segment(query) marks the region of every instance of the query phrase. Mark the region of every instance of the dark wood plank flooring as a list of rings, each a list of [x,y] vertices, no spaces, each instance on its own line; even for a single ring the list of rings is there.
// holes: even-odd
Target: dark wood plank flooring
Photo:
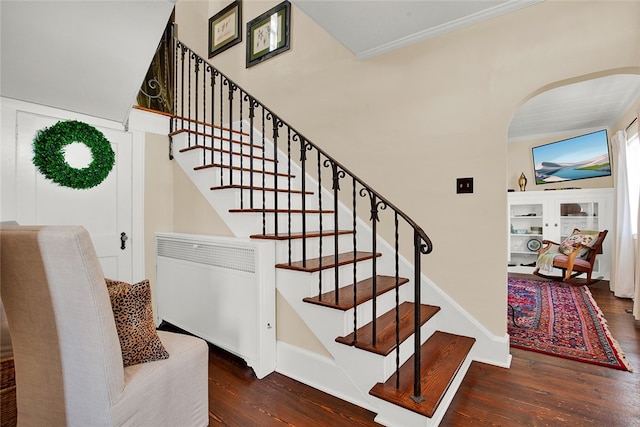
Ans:
[[[613,336],[621,346],[634,370],[630,373],[512,348],[513,359],[510,370],[476,362],[472,364],[459,390],[440,426],[581,426],[640,427],[640,323],[624,310],[632,308],[632,300],[615,298],[608,290],[608,282],[601,282],[589,287],[606,318]],[[213,348],[210,353],[209,376],[210,426],[380,426],[373,421],[375,414],[276,373],[259,380],[243,362],[221,350]]]

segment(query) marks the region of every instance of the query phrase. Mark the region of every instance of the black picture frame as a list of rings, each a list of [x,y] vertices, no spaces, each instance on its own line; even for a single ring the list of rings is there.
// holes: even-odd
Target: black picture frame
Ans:
[[[208,26],[208,57],[210,58],[226,50],[242,41],[242,9],[241,0],[236,0],[210,18]]]
[[[247,35],[246,44],[246,69],[290,49],[290,25],[291,5],[289,1],[284,1],[266,12],[255,18],[247,23],[246,31]]]

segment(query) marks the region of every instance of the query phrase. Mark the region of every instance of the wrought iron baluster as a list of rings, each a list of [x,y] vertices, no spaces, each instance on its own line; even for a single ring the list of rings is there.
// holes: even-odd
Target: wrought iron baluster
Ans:
[[[400,302],[399,293],[399,231],[398,224],[399,224],[397,211],[394,211],[395,241],[395,323],[396,361],[396,388],[398,389],[400,386],[400,329],[399,306]]]
[[[229,140],[229,185],[233,185],[234,178],[233,167],[233,138],[234,134],[233,129],[233,105],[234,93],[237,87],[233,82],[227,79],[227,81],[229,88],[228,98],[229,104],[229,126],[228,130]],[[242,189],[239,191],[242,193]],[[222,152],[221,157],[222,159]]]
[[[191,122],[191,87],[192,65],[192,59],[193,55],[190,53],[188,60],[188,84],[187,91],[188,95],[187,104],[187,112],[189,120],[188,121],[188,130],[189,128],[188,137],[188,146],[191,147],[191,131],[192,127]]]
[[[331,167],[332,177],[333,202],[334,215],[333,213],[334,231],[333,235],[334,239],[334,262],[336,266],[334,269],[334,300],[337,305],[339,301],[339,272],[337,267],[339,258],[339,244],[338,239],[339,235],[338,230],[339,216],[338,209],[338,193],[340,190],[340,185],[339,180],[345,177],[345,172],[339,169],[336,163],[328,159],[324,161],[324,167]]]
[[[219,119],[218,132],[220,144],[220,157],[222,161],[222,154],[224,150],[224,142],[223,125],[224,121],[223,92],[223,88],[226,84],[227,78],[221,73],[219,73],[220,77],[219,98]],[[220,168],[220,186],[224,186],[224,168]]]
[[[194,125],[194,145],[198,147],[199,135],[199,80],[200,66],[204,60],[193,52],[192,56],[194,60],[194,84],[195,88],[194,101],[194,110],[195,117],[193,121]],[[203,154],[203,166],[205,162],[204,157],[204,151]]]
[[[207,117],[206,104],[207,106],[206,97],[207,92],[206,88],[207,78],[206,79],[207,73],[211,67],[207,62],[204,62],[204,70],[202,76],[202,89],[203,121],[203,164],[206,164],[206,160],[207,132]]]
[[[211,151],[210,155],[211,159],[211,164],[215,164],[215,149],[216,145],[215,143],[216,139],[214,121],[215,123],[215,79],[218,73],[217,70],[212,67],[210,78],[210,83],[211,97],[210,95],[211,103]]]
[[[186,46],[183,45],[181,51],[181,90],[181,95],[180,99],[181,103],[180,115],[181,119],[181,129],[184,129],[185,113],[184,115],[185,91],[185,75],[184,77],[185,62]]]
[[[178,66],[179,62],[178,57],[178,52],[180,47],[180,43],[174,38],[172,38],[174,47],[172,52],[173,56],[173,70],[174,70],[172,78],[173,80],[173,92],[172,97],[173,109],[173,113],[172,117],[170,121],[170,133],[173,134],[177,127],[178,96],[176,96],[178,92]],[[172,155],[170,152],[170,160],[172,159]]]
[[[279,135],[278,128],[282,126],[282,121],[275,115],[271,114],[272,123],[273,129],[272,127],[273,150],[275,163],[274,161],[274,209],[277,213],[279,206],[278,199],[278,161],[277,157],[278,149],[278,139]],[[279,234],[278,221],[276,216],[274,232],[277,237]],[[266,174],[266,165],[267,164],[263,163],[264,174]],[[264,155],[264,148],[263,153]]]
[[[353,254],[353,309],[354,313],[353,318],[353,324],[354,342],[357,342],[357,261],[357,235],[356,231],[357,223],[357,210],[356,201],[357,183],[355,175],[352,180],[352,214],[353,228],[352,232]]]
[[[319,212],[318,210],[319,232],[320,238],[318,239],[319,243],[319,255],[318,259],[319,277],[319,292],[318,294],[319,300],[322,300],[322,286],[323,276],[322,272],[323,240],[322,236],[323,232],[322,209],[322,180],[321,159],[321,155],[320,151],[317,151],[317,166],[318,196]],[[334,270],[338,268],[337,263],[334,267]]]
[[[244,119],[243,112],[244,99],[243,92],[240,88],[239,109],[239,131],[241,144],[240,145],[240,188],[244,188],[244,155],[245,147],[244,140],[243,117]],[[242,189],[240,192],[240,209],[244,209],[244,192]],[[230,151],[230,157],[234,153]]]
[[[265,164],[265,125],[266,115],[265,108],[263,105],[262,108],[261,137],[262,157],[262,168],[261,172],[262,176],[262,215],[263,235],[266,234],[266,187]],[[277,211],[274,215],[274,221],[277,222],[278,220],[278,216]]]
[[[255,172],[254,163],[254,128],[255,108],[257,105],[257,101],[252,97],[247,94],[247,99],[249,103],[249,136],[250,140],[249,144],[250,154],[249,163],[250,161],[249,170],[250,168],[249,185],[250,209],[254,209],[254,170]]]
[[[372,346],[375,346],[377,342],[377,255],[377,224],[379,221],[379,210],[384,210],[387,206],[384,201],[378,199],[378,195],[367,187],[364,187],[360,192],[361,196],[369,196],[370,204],[370,218],[372,229]]]
[[[287,202],[288,210],[287,208],[288,238],[287,240],[288,244],[288,265],[291,265],[292,261],[292,250],[291,227],[291,212],[292,208],[291,203],[291,179],[292,181],[291,172],[291,128],[287,125]]]
[[[421,237],[418,230],[414,230],[414,303],[417,307],[414,311],[414,394],[410,397],[416,402],[422,402],[424,399],[421,394],[421,384],[422,380],[420,375],[421,357],[420,349],[421,345],[420,312],[418,307],[421,302],[421,254],[428,253],[425,245],[423,245]]]
[[[306,152],[312,148],[303,137],[298,134],[295,134],[293,139],[298,138],[300,142],[300,157],[301,167],[302,189],[302,193],[306,194],[306,165],[307,157]],[[306,225],[306,197],[302,197],[301,201],[302,229],[302,264],[306,269],[307,259]]]

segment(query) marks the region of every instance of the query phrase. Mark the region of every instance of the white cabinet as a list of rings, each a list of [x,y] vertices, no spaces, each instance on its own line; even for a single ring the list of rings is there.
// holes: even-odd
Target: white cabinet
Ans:
[[[585,230],[612,230],[613,202],[613,189],[558,190],[508,193],[509,210],[508,271],[528,273],[532,272],[537,258],[537,251],[543,240],[550,240],[559,243],[571,234],[574,228]],[[603,244],[603,253],[598,255],[594,271],[594,277],[601,276],[609,280],[611,249],[611,236],[608,235]]]

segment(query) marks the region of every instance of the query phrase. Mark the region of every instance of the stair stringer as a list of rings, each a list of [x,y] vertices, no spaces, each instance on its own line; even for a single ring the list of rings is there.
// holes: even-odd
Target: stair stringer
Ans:
[[[317,274],[278,270],[276,274],[277,289],[280,293],[332,355],[333,359],[311,356],[308,351],[278,341],[278,358],[276,370],[314,387],[378,413],[377,421],[389,426],[436,426],[444,415],[472,360],[476,360],[499,366],[508,367],[510,360],[508,336],[495,337],[422,273],[421,280],[423,303],[439,306],[441,310],[422,330],[423,342],[436,329],[446,332],[474,337],[476,342],[433,417],[429,419],[371,396],[367,392],[377,382],[385,381],[392,372],[382,356],[370,354],[364,351],[335,342],[335,338],[352,322],[352,311],[341,312],[342,319],[327,321],[328,312],[337,311],[302,302],[303,297],[314,295],[313,285],[317,286]],[[205,171],[194,171],[194,164],[179,152],[181,136],[173,136],[177,162],[235,235],[241,238],[261,232],[262,215],[229,213],[229,209],[236,208],[239,199],[238,190],[226,190],[210,191],[210,178]],[[378,273],[392,275],[395,250],[384,240],[378,236],[376,240],[378,252],[383,254],[378,260]],[[413,277],[412,266],[404,257],[399,256],[400,276]],[[371,236],[371,227],[359,217],[356,221],[357,235]],[[351,218],[351,212],[343,203],[338,202],[339,218]],[[333,207],[331,192],[323,188],[323,198],[328,206]],[[412,340],[401,347],[401,363],[409,356],[409,351],[404,351],[404,347],[412,347]],[[406,290],[412,285],[410,281],[403,289],[401,301],[412,301]],[[292,173],[296,175],[299,183],[301,171],[296,163],[292,163]],[[317,182],[307,175],[307,187],[317,189]],[[270,141],[265,139],[266,154],[274,149]],[[293,366],[296,360],[304,361],[302,370]],[[303,276],[308,276],[308,286],[300,286]],[[327,238],[327,250],[332,250],[332,238]],[[261,136],[257,130],[253,134],[262,141]],[[357,374],[365,367],[366,375]],[[396,359],[394,353],[385,359]],[[276,249],[277,254],[283,253],[282,249]],[[277,242],[279,248],[286,242]],[[279,156],[287,156],[279,150]],[[366,323],[359,317],[358,323]],[[359,267],[357,271],[368,271]],[[359,250],[362,243],[359,238]]]

